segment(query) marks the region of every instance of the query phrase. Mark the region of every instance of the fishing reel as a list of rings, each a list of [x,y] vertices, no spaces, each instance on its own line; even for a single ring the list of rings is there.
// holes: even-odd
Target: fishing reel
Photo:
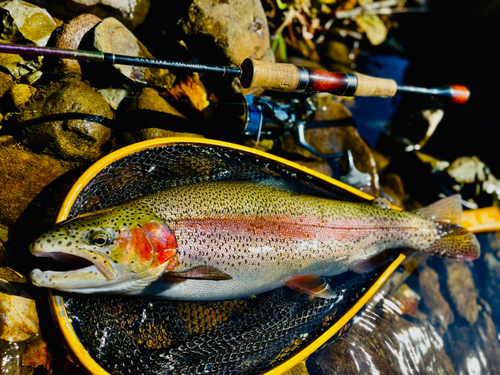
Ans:
[[[216,136],[223,139],[229,134],[237,138],[252,139],[257,146],[262,140],[268,139],[275,140],[287,135],[291,135],[297,145],[308,151],[316,157],[329,159],[337,163],[343,158],[347,165],[346,173],[335,177],[343,182],[355,187],[367,186],[371,181],[371,175],[360,171],[355,167],[351,149],[343,152],[325,154],[320,152],[307,142],[305,134],[307,129],[312,129],[314,115],[318,108],[314,95],[292,96],[286,99],[269,96],[242,95],[238,94],[228,103],[216,105],[210,116],[212,120],[217,118],[215,126],[220,131]],[[216,115],[219,109],[223,112],[220,116]]]

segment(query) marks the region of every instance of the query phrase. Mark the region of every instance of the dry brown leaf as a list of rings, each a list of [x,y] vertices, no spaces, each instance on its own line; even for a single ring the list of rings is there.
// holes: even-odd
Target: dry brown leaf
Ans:
[[[36,338],[33,342],[30,343],[22,357],[22,365],[26,367],[36,368],[42,365],[44,369],[49,370],[52,359],[51,355],[48,349],[46,342],[40,338]]]
[[[0,293],[0,339],[13,342],[24,341],[34,336],[39,333],[39,323],[35,301],[29,298],[4,293]]]
[[[375,45],[379,45],[385,41],[387,36],[388,30],[386,26],[383,22],[378,15],[369,14],[367,15],[361,15],[356,18],[356,22],[359,27],[364,31],[371,44]]]
[[[206,90],[200,81],[194,77],[187,74],[185,77],[179,78],[174,86],[169,91],[173,96],[181,100],[185,98],[189,100],[194,108],[200,111],[207,107],[210,103],[207,99],[207,94]]]

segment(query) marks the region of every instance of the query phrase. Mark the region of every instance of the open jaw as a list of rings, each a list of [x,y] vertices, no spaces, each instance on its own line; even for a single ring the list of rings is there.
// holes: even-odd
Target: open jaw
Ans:
[[[31,247],[31,252],[34,256],[41,257],[48,257],[57,261],[76,265],[82,268],[65,271],[42,271],[38,269],[33,270],[30,275],[31,280],[36,286],[47,287],[62,290],[75,290],[85,288],[98,288],[107,285],[118,277],[118,270],[113,266],[113,262],[103,255],[87,250],[78,250],[78,254],[63,252],[65,251],[41,251]]]

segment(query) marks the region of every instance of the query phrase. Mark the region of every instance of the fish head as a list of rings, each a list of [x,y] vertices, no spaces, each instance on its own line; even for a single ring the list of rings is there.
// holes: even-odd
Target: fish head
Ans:
[[[37,257],[49,257],[58,261],[87,265],[82,268],[68,271],[43,271],[36,269],[31,272],[30,278],[33,283],[38,286],[82,293],[102,293],[135,294],[155,280],[167,269],[176,263],[177,242],[174,235],[165,223],[146,206],[136,203],[84,215],[62,223],[44,233],[31,244],[30,252]]]

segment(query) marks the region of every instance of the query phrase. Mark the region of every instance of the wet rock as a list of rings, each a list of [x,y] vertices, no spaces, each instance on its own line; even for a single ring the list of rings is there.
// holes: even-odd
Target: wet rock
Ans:
[[[104,99],[87,84],[76,79],[69,78],[58,82],[45,89],[37,100],[25,107],[24,111],[12,117],[16,127],[21,127],[23,131],[22,143],[34,151],[48,154],[64,160],[89,161],[94,160],[103,154],[111,135],[110,126],[114,117],[114,113]]]
[[[284,375],[309,375],[309,373],[304,362],[301,362],[293,367],[287,371],[282,374]]]
[[[102,18],[112,17],[117,19],[127,26],[127,27],[132,29],[142,23],[147,15],[150,7],[150,0],[71,0],[66,2],[67,6],[71,12],[84,13],[91,13]]]
[[[46,10],[23,1],[17,0],[5,1],[0,3],[0,17],[3,21],[0,26],[0,33],[2,42],[11,43],[25,44],[29,43],[37,46],[45,46],[51,35],[58,25],[52,17]],[[7,69],[16,78],[26,76],[30,82],[34,82],[41,74],[36,71],[41,67],[42,57],[37,56],[25,58],[15,54],[0,54],[0,65]]]
[[[26,348],[26,344],[23,342],[11,342],[0,340],[0,360],[2,364],[1,369],[3,374],[30,375],[34,374],[34,369],[25,367],[22,364],[22,355]]]
[[[420,267],[419,271],[420,273],[419,281],[420,285],[420,293],[424,304],[428,311],[428,320],[442,337],[450,324],[454,322],[454,315],[448,303],[444,298],[440,290],[439,276],[433,268],[424,265]]]
[[[402,284],[395,292],[391,294],[390,299],[394,301],[399,308],[402,314],[411,315],[416,315],[417,307],[422,297],[412,289],[406,284]]]
[[[451,259],[444,259],[444,263],[447,271],[447,283],[450,295],[459,314],[471,324],[476,322],[478,318],[479,308],[477,301],[478,294],[471,271],[465,262]]]
[[[188,119],[162,97],[159,95],[158,91],[152,88],[143,88],[136,96],[133,100],[124,100],[129,103],[124,103],[124,111],[122,116],[120,117],[123,127],[130,130],[123,133],[121,141],[125,144],[129,144],[149,139],[165,137],[181,136],[194,137],[203,137],[200,135],[183,131],[188,127]]]
[[[0,176],[0,191],[2,191],[2,198],[0,201],[0,223],[8,226],[16,222],[22,213],[34,198],[50,183],[69,170],[70,168],[67,164],[45,155],[37,155],[27,151],[4,147],[0,147]]]
[[[14,83],[11,75],[3,72],[0,72],[0,100],[8,90],[13,87]]]
[[[88,31],[97,25],[102,19],[92,14],[82,14],[63,25],[60,31],[55,38],[55,47],[65,49],[78,49],[81,41]],[[82,73],[80,65],[77,60],[69,59],[58,59],[56,68],[55,70],[57,74],[66,75],[72,75],[80,77]]]
[[[8,22],[4,22],[4,28],[2,36],[7,35],[12,39],[5,40],[12,43],[20,39],[24,39],[33,43],[38,46],[45,46],[53,30],[58,26],[56,22],[48,12],[44,9],[20,0],[14,0],[1,2],[0,4],[4,18],[8,12]]]
[[[337,340],[318,351],[308,359],[307,364],[311,373],[324,375],[357,374],[389,374],[414,373],[421,374],[430,372],[434,373],[455,374],[452,363],[443,348],[441,339],[436,338],[436,334],[432,327],[416,319],[409,320],[389,309],[390,303],[379,303],[365,309],[362,314],[358,314],[351,327],[341,336]]]
[[[94,46],[98,51],[116,54],[154,59],[154,57],[140,41],[135,37],[133,33],[120,22],[114,18],[106,18],[94,28]],[[170,73],[168,69],[162,69],[132,66],[115,64],[114,66],[121,74],[135,82],[144,83],[161,87],[171,87],[175,79],[175,75]]]
[[[500,370],[500,345],[498,341],[498,331],[492,319],[486,312],[482,312],[478,317],[477,323],[469,326],[455,326],[445,335],[444,340],[457,373],[464,374],[476,373],[479,374],[498,374]]]
[[[132,29],[143,22],[150,8],[150,0],[30,0],[30,2],[46,9],[54,16],[66,22],[82,14],[93,14],[101,18],[113,17],[119,20],[129,28]]]
[[[195,0],[191,5],[187,16],[180,20],[180,24],[187,35],[201,37],[199,36],[209,37],[219,47],[230,62],[239,65],[244,59],[249,57],[261,60],[274,61],[274,56],[270,48],[270,35],[265,13],[259,0],[246,1],[242,0],[214,2],[210,0]]]
[[[306,125],[310,128],[305,131],[305,139],[315,150],[323,154],[351,151],[355,167],[361,172],[370,174],[371,180],[370,185],[363,186],[362,190],[377,197],[379,193],[379,177],[374,158],[369,147],[360,136],[353,125],[352,115],[346,107],[340,103],[332,101],[319,106],[312,121]],[[337,178],[347,172],[346,158],[338,159],[337,175],[333,174],[331,160],[318,157],[296,143],[293,136],[289,135],[282,138],[281,152],[285,154],[290,158],[300,164],[311,166],[318,171],[332,171],[329,175]]]

